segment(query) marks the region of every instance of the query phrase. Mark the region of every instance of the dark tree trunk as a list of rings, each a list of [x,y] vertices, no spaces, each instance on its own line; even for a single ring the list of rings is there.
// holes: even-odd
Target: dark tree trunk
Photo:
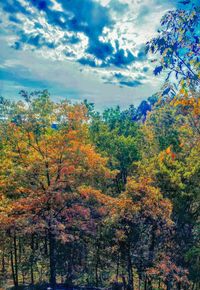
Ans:
[[[72,243],[72,246],[70,248],[68,255],[69,255],[67,269],[67,273],[66,282],[69,287],[74,286],[72,285],[73,283],[73,272],[74,268],[73,270],[74,260],[74,246]]]
[[[13,251],[13,250],[11,245],[10,255],[11,267],[12,275],[13,283],[15,287],[18,287],[15,274],[14,262]]]
[[[123,185],[123,189],[124,188],[127,182],[127,172],[126,168],[123,168],[121,172],[122,181]]]
[[[25,283],[25,275],[26,274],[22,273],[22,280],[23,286]]]
[[[14,239],[13,237],[14,243],[14,261],[15,277],[15,286],[18,287],[18,256],[17,245],[17,241],[16,234],[14,234]]]
[[[6,271],[5,264],[5,249],[3,245],[2,261],[2,270],[1,268],[2,276],[3,280],[5,280]]]
[[[98,274],[99,262],[99,246],[98,241],[96,246],[97,246],[96,256],[95,269],[95,278],[96,284],[95,282],[97,288],[99,285],[99,278]]]
[[[123,289],[126,290],[127,288],[126,280],[124,275],[122,275]]]
[[[31,238],[31,268],[30,266],[31,270],[30,268],[31,272],[31,285],[34,285],[34,272],[33,268],[34,264],[34,236],[32,233]]]
[[[20,237],[18,237],[18,260],[19,266],[21,264],[23,252],[23,247],[22,249],[23,245],[23,240],[22,242]]]
[[[159,277],[158,285],[158,289],[160,289],[161,285],[161,281]]]
[[[95,267],[95,279],[96,283],[95,281],[95,285],[97,288],[99,283],[98,274],[98,262],[96,262]]]
[[[134,281],[133,276],[132,263],[130,250],[130,246],[129,245],[128,254],[128,259],[127,263],[128,262],[127,266],[128,272],[128,290],[134,290],[134,284],[133,286]]]
[[[153,288],[152,289],[152,284],[151,280],[148,280],[147,286],[148,284],[148,290],[152,290]]]
[[[141,267],[140,268],[138,271],[138,290],[141,290],[142,288],[142,283],[143,279]]]
[[[50,273],[50,283],[52,288],[55,289],[56,287],[56,244],[55,237],[52,233],[50,229],[49,232],[49,251]]]
[[[116,267],[117,265],[116,270],[116,280],[118,283],[119,276],[119,272],[120,258],[120,254],[118,251],[117,259],[117,263]]]
[[[47,230],[45,235],[44,242],[44,247],[45,255],[49,256],[47,255],[49,255],[48,246],[48,232]]]
[[[171,290],[172,288],[172,284],[169,280],[167,283],[167,290]]]
[[[152,264],[154,259],[154,255],[155,243],[155,237],[156,225],[154,225],[152,226],[151,239],[151,243],[149,249],[149,260],[150,264]]]
[[[145,277],[144,286],[144,290],[147,290],[147,279]]]
[[[141,278],[139,274],[138,281],[138,290],[141,290]]]

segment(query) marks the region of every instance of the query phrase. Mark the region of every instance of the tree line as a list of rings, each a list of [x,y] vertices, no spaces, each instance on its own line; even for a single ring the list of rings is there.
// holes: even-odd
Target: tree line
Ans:
[[[107,286],[111,283],[121,283],[128,289],[153,289],[167,285],[168,289],[188,289],[189,281],[199,286],[199,250],[198,246],[199,182],[200,167],[199,156],[199,114],[200,110],[199,99],[190,90],[182,89],[176,98],[161,98],[155,96],[144,102],[136,109],[132,105],[128,110],[108,109],[101,114],[95,111],[93,105],[87,102],[73,105],[65,101],[58,103],[53,102],[46,91],[28,95],[24,92],[24,101],[10,102],[1,98],[1,119],[0,123],[1,147],[0,219],[1,237],[1,281],[11,278],[16,287],[21,283],[35,284],[49,281],[55,287],[56,280],[68,284]]]

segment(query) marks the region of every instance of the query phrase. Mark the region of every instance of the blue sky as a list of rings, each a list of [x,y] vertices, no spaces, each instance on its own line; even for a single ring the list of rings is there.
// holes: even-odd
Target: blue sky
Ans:
[[[1,27],[0,34],[0,95],[11,98],[19,98],[18,92],[22,89],[31,90],[49,89],[53,99],[66,98],[79,101],[86,98],[90,101],[95,103],[98,109],[119,105],[125,107],[131,104],[138,105],[141,100],[146,98],[158,91],[163,81],[162,77],[154,77],[152,73],[153,69],[153,64],[145,54],[145,43],[156,34],[160,20],[167,10],[175,8],[176,1],[164,0],[3,0],[0,5],[0,12],[2,16],[0,22]]]

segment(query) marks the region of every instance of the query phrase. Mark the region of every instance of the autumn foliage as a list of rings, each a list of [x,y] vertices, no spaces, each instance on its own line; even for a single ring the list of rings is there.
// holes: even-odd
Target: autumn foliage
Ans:
[[[158,286],[162,289],[188,289],[193,281],[198,284],[197,265],[197,244],[199,181],[199,98],[182,89],[173,100],[158,101],[147,115],[145,121],[133,121],[132,115],[137,113],[131,106],[130,111],[108,110],[101,116],[94,112],[90,104],[71,104],[65,101],[58,103],[53,102],[46,91],[31,95],[25,94],[25,100],[14,103],[2,99],[0,128],[1,140],[0,191],[0,213],[2,281],[6,282],[12,279],[15,287],[23,283],[35,284],[49,282],[53,288],[58,283],[104,286],[111,284],[115,287],[123,287],[127,289],[153,289]]]

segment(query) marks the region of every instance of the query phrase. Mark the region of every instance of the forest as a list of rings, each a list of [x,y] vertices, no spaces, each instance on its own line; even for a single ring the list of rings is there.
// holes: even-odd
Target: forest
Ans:
[[[5,289],[54,289],[61,284],[70,289],[77,286],[121,290],[200,289],[200,165],[200,42],[199,37],[200,5],[193,5],[190,10],[171,10],[162,18],[158,35],[146,44],[147,53],[155,56],[157,64],[154,71],[155,77],[162,72],[165,80],[159,92],[142,101],[138,107],[132,105],[125,110],[118,107],[108,108],[101,112],[96,111],[94,104],[87,101],[75,103],[66,100],[54,101],[47,90],[30,92],[22,90],[18,102],[0,97],[0,288]]]

